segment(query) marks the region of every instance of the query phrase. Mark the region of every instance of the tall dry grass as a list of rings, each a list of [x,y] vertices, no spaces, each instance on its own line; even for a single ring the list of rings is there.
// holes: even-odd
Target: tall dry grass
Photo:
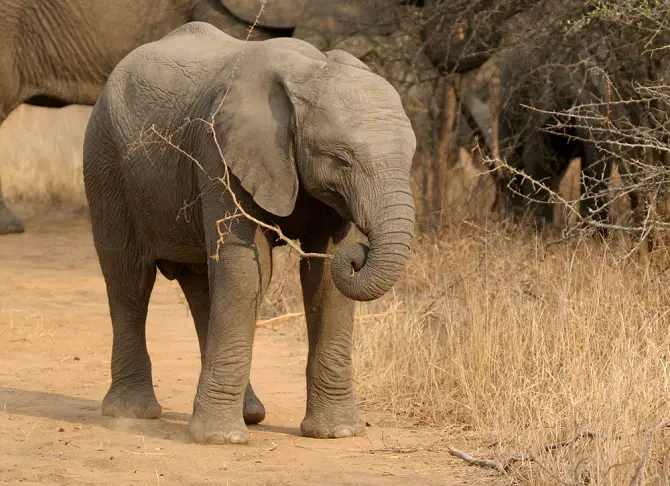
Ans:
[[[5,198],[11,203],[20,203],[57,208],[78,209],[86,207],[82,173],[83,143],[85,129],[92,108],[87,106],[70,106],[55,109],[22,105],[11,113],[7,120],[0,125],[0,177]]]
[[[359,323],[356,344],[357,387],[366,407],[378,408],[437,423],[463,426],[495,440],[500,455],[524,452],[537,455],[540,465],[524,472],[539,485],[559,480],[571,483],[628,484],[651,438],[652,442],[643,467],[647,477],[665,485],[670,479],[669,434],[654,427],[670,419],[669,325],[670,297],[665,268],[641,267],[631,260],[619,261],[623,251],[616,242],[581,241],[548,248],[532,236],[494,224],[478,228],[463,224],[447,228],[437,237],[425,237],[412,257],[406,276],[389,297],[361,308],[363,314],[383,314]],[[542,452],[542,445],[559,442],[585,430],[597,432],[598,437],[558,451]]]

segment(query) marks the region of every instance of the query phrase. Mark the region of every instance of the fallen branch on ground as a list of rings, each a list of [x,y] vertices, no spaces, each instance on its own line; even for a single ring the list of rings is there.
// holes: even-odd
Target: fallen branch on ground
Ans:
[[[504,474],[507,472],[506,471],[502,464],[497,461],[493,460],[476,458],[464,452],[449,446],[448,449],[450,454],[453,456],[463,460],[464,461],[469,464],[492,469],[496,470]]]
[[[503,474],[507,474],[511,466],[517,462],[537,462],[536,458],[531,455],[521,454],[508,457],[503,462],[487,459],[476,458],[449,445],[448,450],[451,455],[460,459],[469,464],[496,470]],[[574,436],[572,439],[547,445],[542,448],[543,452],[547,452],[559,449],[572,444],[583,438],[594,438],[598,436],[597,432],[589,431],[585,431]]]

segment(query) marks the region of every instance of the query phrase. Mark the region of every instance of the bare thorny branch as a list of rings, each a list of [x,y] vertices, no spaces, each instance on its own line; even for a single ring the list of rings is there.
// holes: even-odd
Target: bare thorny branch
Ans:
[[[200,118],[187,120],[171,134],[163,133],[154,124],[140,134],[138,145],[143,146],[154,143],[163,143],[175,150],[196,166],[210,181],[220,183],[223,187],[224,193],[228,194],[236,208],[233,214],[228,214],[216,221],[218,238],[216,252],[212,258],[218,262],[220,247],[225,244],[225,235],[231,232],[232,223],[242,218],[249,220],[264,229],[273,232],[302,258],[322,258],[331,259],[333,255],[303,251],[299,243],[292,240],[285,235],[279,226],[266,223],[253,216],[245,210],[231,186],[231,177],[228,165],[224,156],[223,149],[214,126],[215,119],[227,97],[232,87],[235,75],[244,53],[244,49],[250,38],[266,6],[267,0],[261,0],[259,9],[253,22],[250,26],[246,37],[231,70],[231,78],[219,103],[208,119]],[[173,141],[174,135],[188,127],[192,123],[201,123],[205,125],[207,133],[211,135],[224,169],[224,175],[220,177],[212,177],[205,168],[200,161]],[[195,203],[197,200],[190,203],[186,203],[180,212],[185,214],[187,208]],[[147,135],[153,135],[159,139],[150,141],[143,139]]]

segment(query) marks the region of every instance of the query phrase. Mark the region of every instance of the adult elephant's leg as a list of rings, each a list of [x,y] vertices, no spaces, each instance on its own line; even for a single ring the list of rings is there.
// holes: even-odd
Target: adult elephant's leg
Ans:
[[[0,235],[24,232],[24,224],[8,207],[4,199],[1,179],[0,182]]]
[[[193,415],[188,427],[188,432],[195,441],[202,443],[247,443],[250,437],[243,418],[244,395],[248,386],[254,333],[258,307],[271,276],[271,244],[268,236],[250,221],[244,220],[234,224],[234,233],[227,234],[225,243],[218,248],[218,259],[208,260],[211,303],[204,358],[194,405]],[[208,241],[208,255],[217,253],[217,243],[216,222],[205,216],[205,230]],[[226,214],[225,208],[216,214]],[[203,206],[210,202],[203,200]]]
[[[307,384],[307,399],[306,414],[301,424],[301,430],[304,436],[320,438],[336,438],[365,434],[365,424],[354,402],[351,356],[355,303],[343,295],[336,287],[331,277],[330,261],[323,259],[303,259],[300,268],[301,282],[308,330],[309,352],[306,372]],[[338,233],[315,232],[303,241],[306,251],[333,254],[338,244],[355,242],[355,235],[353,227],[342,221]]]
[[[2,181],[0,176],[0,235],[24,232],[24,224],[8,207],[4,198],[2,187]],[[5,118],[2,107],[0,105],[0,127]]]
[[[581,161],[582,165],[580,212],[584,219],[593,221],[597,223],[605,223],[609,217],[609,210],[607,202],[607,186],[610,175],[612,160],[600,152],[595,144],[591,143],[586,143],[584,147],[584,154]],[[605,232],[603,228],[599,228],[600,232]]]
[[[201,356],[201,363],[204,364],[207,335],[209,325],[210,311],[210,305],[209,280],[207,273],[197,273],[185,267],[177,278],[188,303],[191,312],[193,317],[198,338]],[[246,424],[259,424],[265,417],[265,410],[263,405],[256,395],[250,383],[248,383],[245,393],[243,409],[243,416]]]
[[[149,262],[138,265],[138,259],[131,256],[129,249],[119,250],[104,249],[104,245],[98,245],[100,263],[106,283],[113,330],[113,342],[111,368],[112,374],[112,383],[102,403],[102,414],[108,416],[138,418],[158,418],[161,414],[161,408],[155,396],[152,379],[150,358],[147,350],[145,328],[149,301],[155,280],[156,272],[155,264]]]
[[[558,163],[558,157],[547,137],[535,130],[526,140],[523,150],[523,166],[526,173],[531,179],[524,180],[523,186],[523,194],[539,228],[543,228],[553,223],[554,215],[554,204],[552,204],[552,195],[550,191],[555,192],[558,186],[558,179],[554,168]]]

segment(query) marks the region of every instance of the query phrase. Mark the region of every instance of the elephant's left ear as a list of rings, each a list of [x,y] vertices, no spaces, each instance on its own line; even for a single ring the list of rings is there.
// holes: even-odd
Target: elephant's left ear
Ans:
[[[294,208],[299,188],[298,177],[293,146],[294,119],[295,115],[293,104],[281,83],[274,83],[269,87],[261,83],[235,83],[229,90],[215,115],[214,124],[227,167],[240,181],[243,188],[252,195],[255,202],[263,209],[279,217],[289,216]]]

